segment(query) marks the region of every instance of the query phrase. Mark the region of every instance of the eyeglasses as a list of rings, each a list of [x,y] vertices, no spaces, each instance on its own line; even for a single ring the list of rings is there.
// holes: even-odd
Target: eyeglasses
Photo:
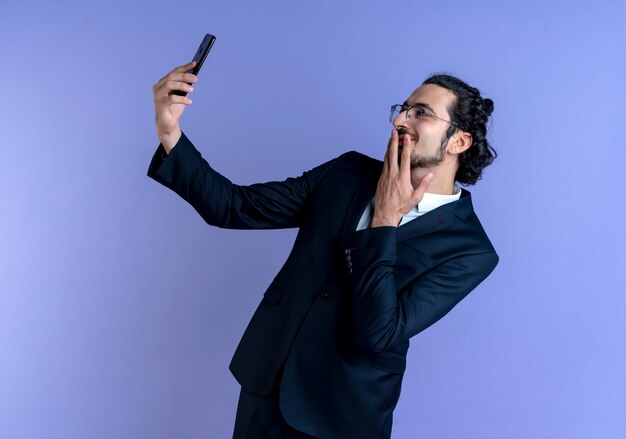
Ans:
[[[463,128],[456,124],[452,122],[437,116],[433,114],[422,105],[414,105],[396,104],[391,106],[389,121],[393,124],[394,121],[401,113],[407,111],[405,116],[407,121],[411,120],[418,121],[423,118],[430,117],[441,120],[463,131]]]

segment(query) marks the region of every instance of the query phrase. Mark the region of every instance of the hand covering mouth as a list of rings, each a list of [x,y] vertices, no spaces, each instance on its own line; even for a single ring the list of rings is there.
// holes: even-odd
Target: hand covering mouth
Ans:
[[[398,132],[398,145],[400,148],[403,144],[404,140],[404,136],[405,134],[409,134],[410,139],[414,142],[416,141],[416,137],[413,135],[412,135],[405,130],[401,128],[397,130]]]

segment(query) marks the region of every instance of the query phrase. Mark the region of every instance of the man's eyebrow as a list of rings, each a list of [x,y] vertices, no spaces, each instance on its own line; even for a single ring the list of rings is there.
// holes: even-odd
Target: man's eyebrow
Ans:
[[[421,103],[420,102],[410,105],[411,106],[415,107],[419,107],[423,108],[427,110],[432,114],[436,116],[437,116],[436,112],[434,110],[431,106],[426,103]],[[403,106],[403,107],[407,107],[409,106],[408,102],[409,101],[404,101]]]

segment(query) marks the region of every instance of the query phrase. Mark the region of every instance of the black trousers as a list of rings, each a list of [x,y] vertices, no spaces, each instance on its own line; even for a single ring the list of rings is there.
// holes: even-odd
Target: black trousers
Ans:
[[[313,439],[316,437],[296,430],[289,426],[282,416],[279,406],[277,391],[273,392],[268,398],[264,398],[252,395],[241,389],[236,416],[233,439]]]

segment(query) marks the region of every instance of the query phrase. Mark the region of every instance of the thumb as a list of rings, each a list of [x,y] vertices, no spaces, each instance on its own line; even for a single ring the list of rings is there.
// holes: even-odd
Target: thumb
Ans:
[[[414,190],[413,195],[416,205],[421,201],[429,186],[434,176],[434,173],[427,173],[421,180],[417,188]]]

